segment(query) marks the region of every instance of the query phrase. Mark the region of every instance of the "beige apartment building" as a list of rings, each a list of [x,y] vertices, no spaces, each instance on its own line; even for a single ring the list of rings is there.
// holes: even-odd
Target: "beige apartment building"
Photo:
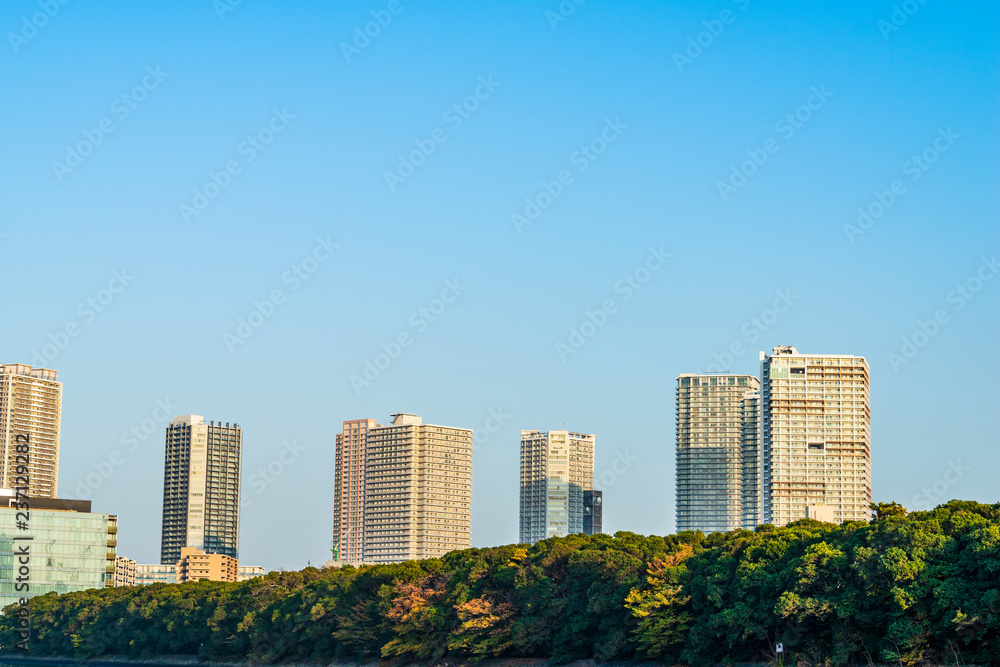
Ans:
[[[394,413],[392,425],[375,425],[367,429],[363,526],[363,563],[388,563],[438,557],[450,551],[469,548],[471,543],[472,457],[473,431],[469,429],[427,424],[416,414]]]
[[[847,521],[869,521],[872,495],[869,367],[863,356],[801,354],[792,346],[775,347],[770,355],[761,351],[761,419],[763,520],[779,526],[811,515],[837,523]]]
[[[520,543],[532,543],[551,537],[560,537],[584,532],[584,493],[593,490],[594,472],[595,435],[575,433],[565,430],[553,431],[521,430],[519,537]]]
[[[57,371],[23,364],[0,364],[0,454],[2,461],[0,472],[0,487],[7,488],[23,487],[23,483],[16,472],[16,466],[24,461],[17,459],[17,444],[27,441],[29,476],[26,495],[37,498],[55,498],[57,492],[62,390],[62,383],[57,381]]]
[[[161,564],[172,565],[181,560],[181,550],[187,547],[213,554],[224,554],[234,559],[238,558],[242,435],[239,425],[212,421],[207,424],[200,415],[177,416],[167,427],[166,436],[161,542]]]
[[[184,546],[181,550],[181,556],[176,565],[176,578],[178,583],[206,580],[213,581],[236,582],[238,578],[238,560],[224,554],[206,553],[201,550]]]
[[[724,532],[758,525],[760,491],[755,470],[759,465],[759,441],[757,431],[758,379],[749,375],[727,374],[682,374],[677,378],[676,407],[677,432],[676,453],[676,522],[678,531]]]
[[[364,538],[365,482],[366,452],[368,431],[376,426],[376,419],[357,419],[343,422],[342,432],[336,436],[334,485],[333,564],[337,566],[344,564],[360,564],[363,558]]]

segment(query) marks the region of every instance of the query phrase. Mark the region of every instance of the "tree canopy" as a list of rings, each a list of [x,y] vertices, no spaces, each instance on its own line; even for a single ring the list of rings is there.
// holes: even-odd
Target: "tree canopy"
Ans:
[[[579,659],[613,660],[650,659],[689,664],[773,660],[777,641],[784,645],[786,660],[846,664],[888,661],[912,665],[928,661],[1000,664],[1000,506],[956,500],[929,511],[908,513],[897,503],[873,505],[874,520],[837,525],[810,520],[720,534],[684,533],[663,537],[620,532],[613,535],[575,535],[523,545],[456,551],[437,559],[387,565],[279,572],[237,584],[212,582],[101,589],[31,598],[32,654],[86,659],[113,655],[140,658],[168,655],[198,655],[204,659],[253,659],[263,662],[393,657],[434,662],[444,658],[466,661],[497,657],[541,657],[560,664]],[[0,620],[0,641],[6,653],[15,650],[17,619],[10,606]]]

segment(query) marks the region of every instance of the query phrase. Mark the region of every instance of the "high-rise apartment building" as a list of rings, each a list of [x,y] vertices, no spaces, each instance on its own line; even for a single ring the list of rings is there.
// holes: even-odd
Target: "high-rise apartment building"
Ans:
[[[742,497],[743,527],[752,530],[763,523],[762,510],[761,464],[762,460],[760,436],[760,390],[746,391],[741,401],[743,458],[742,463]]]
[[[763,522],[781,525],[807,517],[807,506],[813,506],[812,515],[830,517],[830,512],[816,506],[830,506],[834,522],[869,520],[872,495],[869,366],[862,356],[800,354],[793,346],[774,347],[771,355],[761,352],[761,422],[763,509]]]
[[[749,375],[727,374],[682,374],[678,377],[676,410],[677,428],[676,459],[676,522],[678,531],[699,530],[706,532],[724,532],[741,528],[750,523],[754,526],[758,523],[745,515],[752,512],[755,495],[747,492],[747,479],[754,474],[745,470],[757,466],[759,457],[754,454],[757,448],[755,406],[755,391],[760,387],[757,378]]]
[[[566,430],[542,432],[535,430],[521,430],[521,445],[519,534],[521,543],[532,543],[551,537],[558,537],[584,532],[584,492],[593,489],[595,436],[571,432]]]
[[[367,428],[363,525],[363,562],[368,563],[389,563],[437,557],[453,550],[469,548],[471,544],[472,456],[473,433],[471,429],[425,424],[418,415],[394,413],[392,425],[377,425]]]
[[[343,432],[336,436],[334,480],[334,495],[333,564],[360,564],[363,560],[366,451],[368,430],[376,426],[376,419],[357,419],[343,422]]]
[[[161,565],[176,565],[181,558],[181,550],[186,547],[238,559],[242,432],[238,424],[206,423],[201,415],[176,416],[167,427],[165,457],[161,544]]]
[[[28,482],[26,496],[37,498],[55,498],[57,492],[62,390],[56,371],[23,364],[6,364],[0,366],[0,488],[24,487],[17,479],[16,466],[24,462],[17,459],[16,444],[27,442],[29,446],[28,459]]]

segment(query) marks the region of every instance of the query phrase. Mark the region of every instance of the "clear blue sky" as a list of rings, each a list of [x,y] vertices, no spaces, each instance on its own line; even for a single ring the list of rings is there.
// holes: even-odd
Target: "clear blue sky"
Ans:
[[[569,429],[597,434],[596,476],[606,495],[605,529],[667,534],[674,529],[674,385],[678,373],[705,370],[735,342],[732,371],[757,373],[757,351],[788,343],[806,352],[864,354],[871,364],[874,497],[914,507],[925,488],[940,496],[997,501],[1000,282],[982,262],[999,254],[998,10],[995,3],[916,3],[894,19],[890,1],[791,6],[780,2],[585,3],[557,22],[559,3],[437,2],[356,2],[242,3],[221,14],[211,0],[123,4],[71,1],[46,18],[37,2],[15,0],[0,7],[3,109],[0,361],[30,363],[68,324],[77,333],[47,361],[65,383],[59,494],[76,498],[86,477],[119,449],[118,464],[90,495],[96,510],[120,514],[120,552],[148,563],[158,561],[164,421],[154,419],[157,399],[177,405],[172,412],[241,423],[245,431],[241,561],[294,568],[330,557],[334,436],[343,420],[408,411],[436,423],[486,430],[493,409],[504,422],[474,454],[473,544],[493,545],[517,540],[519,429]],[[359,393],[350,379],[400,334],[411,342]],[[275,289],[282,300],[247,339],[224,339]],[[578,350],[556,352],[608,299],[613,311]],[[400,182],[385,175],[428,141],[435,150]],[[362,48],[344,53],[373,13],[391,20]],[[939,310],[943,323],[904,358],[902,344]],[[130,449],[120,436],[143,422],[153,434]],[[319,237],[339,245],[325,261],[312,263]],[[450,280],[461,287],[451,304],[435,303]],[[281,474],[264,483],[249,478],[270,463]],[[856,233],[859,206],[879,214]],[[303,451],[272,464],[291,440]],[[102,292],[123,268],[128,285]],[[781,290],[791,305],[769,313]],[[972,279],[970,299],[951,292]],[[536,217],[518,230],[513,213]],[[525,198],[546,206],[537,217]]]

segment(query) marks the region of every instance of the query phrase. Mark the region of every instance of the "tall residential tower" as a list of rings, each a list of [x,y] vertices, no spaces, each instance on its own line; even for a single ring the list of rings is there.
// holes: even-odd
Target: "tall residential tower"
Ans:
[[[221,554],[238,559],[242,432],[237,424],[206,422],[200,415],[177,416],[167,427],[164,478],[161,549],[161,565],[176,565],[181,559],[181,549],[188,547],[211,554]]]
[[[363,526],[363,563],[388,563],[438,557],[453,550],[470,548],[471,544],[472,458],[473,431],[469,429],[426,424],[416,415],[400,413],[392,415],[393,424],[367,426]]]
[[[681,374],[678,378],[676,405],[677,432],[676,453],[676,522],[678,531],[699,530],[706,532],[724,532],[744,527],[755,528],[759,493],[755,480],[755,470],[759,463],[756,415],[758,379],[749,375],[723,374]]]
[[[16,444],[28,442],[28,482],[26,496],[37,498],[56,498],[60,437],[62,384],[56,380],[57,371],[23,364],[0,365],[0,470],[0,488],[11,488],[23,486],[18,477],[24,477],[16,472],[16,466],[23,462],[17,459]]]
[[[761,352],[761,418],[763,517],[765,522],[780,525],[807,517],[807,507],[811,507],[810,515],[831,517],[834,522],[869,520],[872,495],[869,366],[862,356],[800,354],[793,346],[774,347],[771,355]]]
[[[521,430],[520,502],[520,543],[532,543],[551,537],[558,537],[584,532],[584,492],[593,490],[594,468],[595,436],[570,432],[566,430],[545,432]]]
[[[337,564],[360,564],[363,559],[366,452],[368,430],[376,426],[376,419],[359,419],[343,422],[343,432],[336,436],[334,479],[334,497],[333,562]]]

